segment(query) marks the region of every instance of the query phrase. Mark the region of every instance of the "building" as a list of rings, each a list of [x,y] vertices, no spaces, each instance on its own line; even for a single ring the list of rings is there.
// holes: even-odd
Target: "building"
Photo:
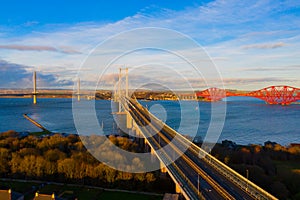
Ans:
[[[0,200],[24,200],[24,195],[23,195],[20,193],[15,192],[10,189],[6,190],[0,190]]]
[[[179,100],[197,100],[197,98],[196,93],[183,93],[178,95]]]
[[[34,198],[34,200],[58,200],[58,197],[57,199],[54,193],[50,195],[48,194],[39,194],[37,191]]]

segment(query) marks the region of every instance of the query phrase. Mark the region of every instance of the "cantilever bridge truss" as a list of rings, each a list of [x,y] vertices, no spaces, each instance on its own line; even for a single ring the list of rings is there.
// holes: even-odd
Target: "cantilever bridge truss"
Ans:
[[[202,98],[206,101],[219,101],[224,98],[232,96],[245,96],[257,98],[263,100],[267,103],[269,104],[273,104],[288,105],[299,100],[300,100],[300,89],[298,88],[293,87],[289,86],[271,86],[259,90],[246,93],[239,93],[217,88],[210,88],[202,91],[196,92],[196,94],[198,98]]]

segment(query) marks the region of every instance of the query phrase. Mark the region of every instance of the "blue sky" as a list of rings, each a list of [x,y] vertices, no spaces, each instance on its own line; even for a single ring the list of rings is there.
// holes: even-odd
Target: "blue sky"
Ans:
[[[40,75],[39,80],[44,87],[65,88],[72,88],[78,70],[86,58],[97,45],[113,35],[136,28],[151,27],[165,28],[177,31],[190,37],[205,49],[219,70],[226,88],[249,89],[249,90],[258,89],[271,85],[288,85],[300,87],[299,75],[300,69],[300,2],[292,0],[288,1],[272,0],[251,1],[229,0],[203,1],[173,1],[169,0],[159,1],[152,0],[112,1],[52,1],[48,3],[42,3],[38,1],[30,1],[22,2],[14,0],[1,3],[0,22],[0,88],[31,87],[31,72],[36,69]],[[201,89],[206,87],[200,78],[189,76],[188,69],[179,64],[176,69],[187,77],[195,89]],[[91,82],[95,82],[100,77],[93,76],[96,69],[89,69],[82,78],[84,86],[88,87]],[[109,72],[104,78],[107,88],[115,78],[118,66],[114,71]],[[164,84],[177,84],[176,87],[180,88],[180,82],[171,76],[163,76]],[[161,80],[160,73],[148,73],[153,75],[152,81]],[[130,67],[137,63],[126,60],[125,64]],[[147,78],[141,72],[139,78],[143,80]],[[147,57],[149,64],[152,57]],[[142,56],[137,54],[135,59]],[[159,68],[152,67],[157,71]]]
[[[0,23],[9,26],[17,26],[31,22],[38,22],[40,25],[62,23],[76,24],[76,23],[93,21],[98,22],[114,22],[136,14],[150,7],[162,8],[180,11],[181,10],[188,7],[202,5],[208,1],[181,1],[163,0],[165,1],[150,0],[140,1],[142,0],[119,1],[104,1],[100,2],[95,0],[77,1],[68,0],[62,1],[56,0],[46,3],[42,3],[37,0],[31,0],[23,2],[16,0],[1,2],[2,9],[0,16],[1,16]]]

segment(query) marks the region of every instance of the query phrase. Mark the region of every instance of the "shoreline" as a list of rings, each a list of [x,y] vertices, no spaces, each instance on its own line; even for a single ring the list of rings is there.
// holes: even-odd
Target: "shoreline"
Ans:
[[[264,144],[256,143],[252,143],[244,144],[238,143],[232,140],[225,139],[220,142],[215,143],[214,147],[217,145],[221,146],[225,146],[229,148],[230,149],[241,148],[246,147],[259,146],[263,147],[267,144],[275,145],[279,145],[283,147],[288,148],[292,146],[299,146],[300,149],[300,142],[292,142],[285,145],[269,140],[265,141]],[[8,131],[0,132],[0,136],[3,133],[11,131],[21,135],[21,137],[26,137],[30,135],[34,136],[41,137],[51,136],[57,134],[64,136],[73,135],[75,135],[81,137],[77,134],[73,133],[53,132],[52,132],[48,130],[44,130],[35,132],[28,131],[24,131],[6,130]],[[112,134],[114,133],[110,134],[102,135],[108,137],[110,136],[123,137],[129,138],[125,135]],[[193,143],[200,147],[201,147],[202,143],[203,142],[195,142],[195,137],[193,141]],[[182,135],[185,137],[190,140],[190,137],[186,135]],[[207,142],[207,143],[209,147],[211,143]]]
[[[275,105],[282,106],[284,105],[276,104],[268,104],[263,101],[264,100],[254,99],[248,99],[252,97],[245,97],[245,100],[241,100],[233,101],[235,100],[227,101],[221,100],[216,102],[208,101],[200,99],[167,99],[169,98],[163,99],[165,98],[159,99],[152,99],[140,98],[136,100],[145,101],[154,101],[152,102],[161,101],[192,101],[208,103],[228,102],[262,102],[267,105],[273,106]],[[57,94],[57,96],[55,95],[48,96],[42,95],[43,96],[38,96],[38,99],[77,99],[77,98],[76,94],[75,96],[71,95],[72,96],[67,95],[65,96],[60,96],[60,94]],[[95,96],[86,95],[81,97],[82,100],[100,100],[113,101],[112,97],[104,98],[102,98]],[[0,99],[32,99],[32,97],[30,96],[1,96],[0,94]],[[300,99],[299,101],[293,102],[286,106],[295,105],[300,105]]]

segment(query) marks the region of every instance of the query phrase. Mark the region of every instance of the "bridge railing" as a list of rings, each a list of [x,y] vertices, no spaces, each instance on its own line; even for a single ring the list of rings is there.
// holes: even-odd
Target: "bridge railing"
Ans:
[[[229,179],[245,191],[250,194],[254,197],[258,199],[278,199],[272,195],[258,186],[254,183],[226,165],[225,164],[214,157],[201,148],[196,145],[180,134],[175,131],[167,125],[166,125],[170,131],[171,131],[175,134],[179,135],[185,142],[186,140],[186,144],[191,146],[194,150],[194,152],[199,154],[199,156],[203,157],[207,164],[208,164],[217,170],[221,174]]]
[[[179,136],[182,140],[186,142],[187,143],[183,143],[188,147],[192,147],[194,150],[194,152],[199,154],[199,158],[201,157],[200,156],[204,158],[205,162],[217,170],[217,171],[237,185],[245,191],[257,199],[269,199],[276,200],[277,198],[272,195],[254,183],[226,165],[225,164],[214,157],[201,148],[196,145],[185,137],[177,132],[166,124],[164,123],[151,113],[148,111],[149,115],[155,119],[159,122],[172,133]],[[141,107],[142,105],[137,102]]]
[[[205,159],[208,164],[213,167],[223,175],[229,179],[245,191],[247,192],[257,199],[278,199],[272,195],[246,178],[217,159],[206,152],[202,149],[200,151],[199,149],[199,154],[201,153],[205,155]]]
[[[158,155],[156,151],[154,151],[157,157],[164,165],[168,170],[170,172],[170,176],[171,176],[173,180],[179,184],[183,192],[183,194],[187,197],[185,198],[195,197],[195,196],[200,199],[205,199],[203,196],[187,177],[185,175],[179,167],[172,162],[171,163],[171,159],[165,151],[164,154],[165,155]],[[148,142],[149,146],[153,149],[155,149],[152,143],[147,138],[152,136],[150,133],[149,136],[146,136],[144,131],[141,130],[139,126],[135,126],[138,130]],[[183,187],[182,183],[186,182],[188,187]],[[154,140],[154,143],[160,147],[158,143]],[[186,189],[190,189],[194,192],[193,193],[190,191]],[[129,112],[130,115],[132,116],[133,115]],[[170,163],[172,164],[167,164]]]

